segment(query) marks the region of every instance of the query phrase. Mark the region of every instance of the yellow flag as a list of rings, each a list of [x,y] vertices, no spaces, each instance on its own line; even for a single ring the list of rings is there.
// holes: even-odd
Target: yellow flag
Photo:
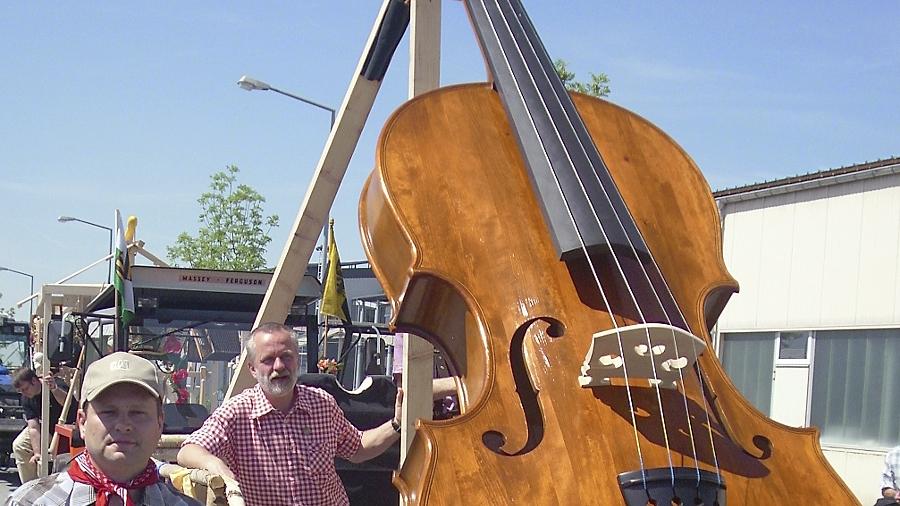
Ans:
[[[350,322],[348,301],[347,300],[340,264],[340,260],[334,236],[334,220],[332,219],[329,224],[328,267],[324,282],[323,292],[320,313],[334,316],[347,323]]]

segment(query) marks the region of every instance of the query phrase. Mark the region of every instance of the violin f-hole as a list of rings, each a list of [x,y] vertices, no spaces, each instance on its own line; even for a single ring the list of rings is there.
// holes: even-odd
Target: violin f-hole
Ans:
[[[550,317],[539,317],[528,320],[517,328],[510,342],[509,361],[517,392],[524,413],[528,435],[525,443],[522,448],[514,452],[510,452],[503,448],[506,444],[507,438],[502,432],[494,430],[485,431],[482,436],[482,442],[489,449],[495,453],[505,456],[515,456],[527,454],[536,448],[542,440],[544,435],[544,417],[538,398],[538,394],[529,378],[523,350],[524,338],[529,328],[539,321],[547,323],[546,333],[551,337],[556,338],[561,337],[565,331],[565,326],[557,319]]]

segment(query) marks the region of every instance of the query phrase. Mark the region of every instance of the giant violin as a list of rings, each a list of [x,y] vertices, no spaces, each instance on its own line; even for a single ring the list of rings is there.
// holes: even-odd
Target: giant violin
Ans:
[[[413,99],[397,110],[385,125],[378,144],[376,168],[366,184],[360,203],[361,230],[367,255],[394,309],[393,324],[426,338],[442,350],[461,379],[463,415],[449,421],[419,423],[409,454],[394,480],[404,504],[669,505],[758,505],[806,503],[857,504],[856,499],[823,457],[815,430],[786,427],[763,416],[733,387],[711,349],[709,330],[737,285],[724,268],[718,213],[707,184],[690,157],[667,135],[642,117],[603,100],[566,92],[519,0],[464,0],[491,73],[492,82],[445,87]]]

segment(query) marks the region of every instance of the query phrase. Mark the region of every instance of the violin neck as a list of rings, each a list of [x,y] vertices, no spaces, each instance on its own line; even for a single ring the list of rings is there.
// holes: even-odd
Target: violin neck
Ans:
[[[583,259],[597,252],[617,254],[627,250],[632,259],[658,273],[649,250],[593,141],[555,69],[553,63],[519,0],[464,0],[484,55],[517,140],[559,257],[566,261]],[[651,291],[668,293],[663,278],[654,274],[649,282]],[[666,300],[661,305],[674,307],[674,301]],[[621,280],[630,285],[633,280]]]

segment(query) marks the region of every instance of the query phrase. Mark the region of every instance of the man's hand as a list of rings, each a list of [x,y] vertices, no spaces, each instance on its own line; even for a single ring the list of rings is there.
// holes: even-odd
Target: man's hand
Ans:
[[[235,481],[235,477],[233,472],[223,460],[215,456],[201,446],[194,444],[185,444],[179,451],[177,455],[177,462],[182,466],[188,468],[204,469],[214,474],[217,474],[230,480]]]
[[[393,420],[395,421],[397,425],[400,425],[402,420],[402,408],[403,404],[404,392],[402,388],[398,388],[395,403],[395,412]]]
[[[51,373],[41,377],[42,382],[49,392],[53,392],[59,388],[57,382],[56,384],[56,379],[55,375]]]
[[[225,462],[217,458],[213,458],[206,466],[206,470],[210,472],[231,480],[236,481],[235,477],[233,473],[230,469]]]
[[[30,458],[29,463],[32,464],[39,465],[40,463],[40,455],[34,455]]]
[[[67,390],[59,387],[56,375],[52,374],[47,374],[42,377],[41,380],[44,386],[58,403],[63,404],[65,401],[67,394]]]
[[[402,410],[404,394],[402,389],[398,387],[395,404],[395,412],[393,418],[374,428],[366,430],[362,432],[362,438],[360,447],[354,455],[347,459],[353,463],[360,463],[380,455],[400,437],[400,421],[402,417]]]

